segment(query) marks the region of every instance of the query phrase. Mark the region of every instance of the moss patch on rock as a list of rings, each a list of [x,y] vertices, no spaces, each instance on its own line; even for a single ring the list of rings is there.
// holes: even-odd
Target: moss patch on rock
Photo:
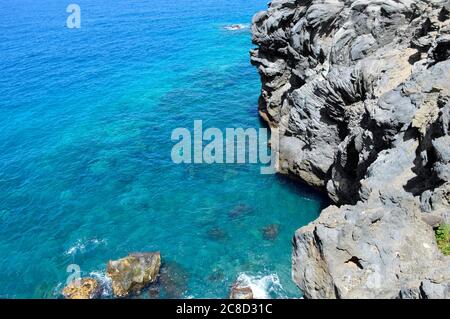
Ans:
[[[448,224],[443,224],[438,227],[437,227],[435,231],[437,243],[439,248],[443,253],[445,256],[450,255],[450,225]]]

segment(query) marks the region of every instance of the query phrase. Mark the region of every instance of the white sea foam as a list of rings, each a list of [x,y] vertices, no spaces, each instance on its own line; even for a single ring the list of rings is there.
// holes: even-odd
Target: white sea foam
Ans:
[[[102,294],[101,292],[102,297],[108,297],[112,296],[112,287],[111,280],[106,274],[104,271],[94,271],[89,273],[89,275],[100,283],[102,290]]]
[[[59,298],[61,296],[63,288],[64,288],[64,285],[62,283],[58,283],[53,289],[52,292],[52,296],[55,298]]]
[[[230,31],[235,31],[247,29],[249,28],[249,25],[247,24],[233,24],[223,27],[227,30]]]
[[[112,295],[112,287],[111,280],[106,274],[104,271],[93,271],[89,273],[89,277],[96,279],[99,283],[101,288],[101,297],[104,298],[110,298]],[[59,282],[53,289],[52,292],[54,298],[58,298],[62,296],[62,291],[66,285],[66,283]]]
[[[246,286],[250,287],[252,289],[254,298],[257,299],[286,298],[286,295],[277,274],[261,275],[253,275],[246,273],[241,273],[238,277],[237,282],[239,285]]]
[[[83,253],[90,250],[94,249],[100,245],[106,245],[107,243],[108,242],[104,239],[100,239],[95,238],[91,239],[80,239],[72,246],[68,249],[65,251],[66,255],[70,255],[73,256],[79,253]]]

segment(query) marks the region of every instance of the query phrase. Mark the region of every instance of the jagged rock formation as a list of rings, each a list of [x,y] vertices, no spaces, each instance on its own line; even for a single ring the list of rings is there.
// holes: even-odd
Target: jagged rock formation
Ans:
[[[257,14],[252,25],[253,41],[259,47],[251,52],[252,63],[258,67],[262,82],[260,113],[272,129],[272,148],[276,155],[278,172],[298,177],[311,186],[325,190],[336,205],[325,209],[316,221],[298,230],[294,236],[293,279],[308,298],[446,298],[450,295],[450,257],[444,257],[437,247],[432,226],[450,221],[450,7],[449,1],[389,0],[273,0],[268,10]]]
[[[152,253],[135,253],[121,259],[114,261],[109,261],[107,267],[107,274],[111,279],[113,294],[117,297],[126,297],[132,294],[139,294],[143,288],[156,281],[158,275],[160,270],[161,262],[161,257],[159,252]]]

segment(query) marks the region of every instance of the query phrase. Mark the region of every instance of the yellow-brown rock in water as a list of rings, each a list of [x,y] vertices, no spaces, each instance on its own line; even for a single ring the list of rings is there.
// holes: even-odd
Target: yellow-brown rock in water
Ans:
[[[90,278],[81,278],[83,279],[76,280],[71,283],[64,288],[62,293],[66,299],[92,299],[97,298],[100,294],[100,285],[96,279]]]
[[[125,297],[131,294],[139,294],[142,289],[149,284],[155,282],[159,273],[161,262],[160,252],[152,252],[150,253],[135,253],[121,259],[114,261],[109,261],[107,268],[107,274],[111,279],[113,292],[116,297]]]
[[[243,300],[254,299],[253,292],[251,288],[249,287],[243,287],[236,285],[234,285],[231,290],[230,299],[241,299]]]

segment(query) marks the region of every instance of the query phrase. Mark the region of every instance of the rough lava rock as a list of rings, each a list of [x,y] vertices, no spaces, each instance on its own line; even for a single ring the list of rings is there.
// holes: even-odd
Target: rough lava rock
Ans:
[[[111,279],[112,288],[113,292],[116,297],[125,297],[131,294],[138,294],[143,288],[156,281],[161,265],[161,257],[159,252],[153,252],[151,253],[134,253],[124,258],[114,261],[109,261],[107,268],[107,274]]]
[[[101,293],[101,286],[98,281],[92,278],[81,278],[80,280],[75,280],[65,287],[62,292],[66,299],[94,299],[99,297]]]
[[[444,257],[437,247],[433,227],[441,223],[450,223],[450,1],[436,0],[273,0],[268,9],[255,15],[252,25],[253,42],[258,46],[251,53],[251,62],[258,68],[262,83],[259,111],[272,130],[271,146],[277,158],[276,167],[279,172],[297,177],[312,186],[326,191],[335,205],[325,209],[317,220],[296,232],[293,242],[293,279],[307,298],[450,298],[450,256]]]

